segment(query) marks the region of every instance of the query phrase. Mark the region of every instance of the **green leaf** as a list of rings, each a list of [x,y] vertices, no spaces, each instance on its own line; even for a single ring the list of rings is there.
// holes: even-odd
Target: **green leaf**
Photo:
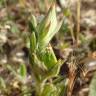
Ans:
[[[10,70],[15,77],[22,83],[25,83],[25,79],[27,75],[27,72],[25,64],[21,64],[20,69],[19,67],[18,72],[14,70],[16,69],[12,68],[12,66],[8,65],[7,66],[8,70]]]
[[[0,78],[0,90],[1,88],[5,89],[6,87],[6,85],[4,80],[1,76]]]
[[[96,96],[96,73],[95,73],[90,85],[89,96]]]
[[[22,79],[25,79],[27,75],[27,70],[25,64],[22,64],[20,65],[19,74]]]
[[[39,36],[45,33],[44,32],[46,32],[45,35],[43,35],[43,37],[41,38],[38,37],[38,46],[41,47],[42,50],[45,49],[45,47],[48,45],[48,43],[49,43],[53,36],[54,36],[58,31],[60,29],[61,26],[61,23],[60,23],[57,25],[56,11],[55,11],[55,5],[53,5],[50,9],[47,16],[42,20],[41,23],[37,26],[37,30],[38,30]],[[47,27],[46,26],[49,26],[48,28],[48,30],[46,30]],[[50,26],[49,25],[50,25]],[[45,30],[46,30],[46,31]]]
[[[29,30],[32,34],[33,30],[37,35],[36,25],[37,27],[37,21],[34,15],[32,15],[29,20],[28,25],[29,23]]]
[[[39,68],[43,70],[47,70],[47,68],[42,61],[41,62],[35,54],[33,54],[34,60],[33,61],[36,66],[37,64],[37,68]]]
[[[55,77],[59,74],[61,66],[63,63],[63,61],[59,60],[58,60],[57,64],[54,65],[52,69],[51,67],[50,71],[49,69],[47,74],[46,75],[47,80],[49,78]]]
[[[35,28],[37,25],[37,21],[35,16],[33,14],[31,17],[31,22]]]
[[[39,41],[41,44],[44,37],[45,39],[45,37],[48,33],[50,26],[50,22],[49,24],[45,26],[44,31],[43,29],[42,33],[39,34]]]
[[[59,81],[57,82],[59,83],[55,84],[58,91],[58,96],[65,96],[65,95],[67,91],[68,80],[66,79],[61,80],[63,81]],[[64,77],[63,76],[63,78],[64,78]]]
[[[41,57],[41,61],[44,62],[45,66],[49,69],[51,69],[56,63],[57,65],[57,59],[55,55],[51,46],[50,44],[46,49],[41,55],[42,56],[38,56]]]
[[[36,48],[36,37],[34,32],[33,32],[30,37],[30,49],[31,53],[35,52]]]
[[[58,24],[54,29],[55,30],[50,30],[48,35],[44,38],[43,43],[44,43],[44,47],[47,46],[50,41],[53,37],[59,30],[62,24],[63,20],[59,23]],[[53,25],[52,24],[52,26],[53,26]]]
[[[44,90],[43,90],[41,95],[39,96],[57,96],[56,93],[57,92],[56,87],[52,84],[47,84],[44,86]]]
[[[29,59],[32,67],[32,71],[34,75],[36,80],[40,81],[41,80],[43,76],[45,76],[47,69],[47,68],[44,64],[44,62],[40,61],[37,56],[36,54],[30,54],[29,58],[30,57],[30,59]]]

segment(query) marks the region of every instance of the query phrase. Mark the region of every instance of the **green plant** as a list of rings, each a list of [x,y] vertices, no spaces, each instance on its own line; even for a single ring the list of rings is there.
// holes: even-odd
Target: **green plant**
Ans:
[[[53,37],[59,30],[62,24],[63,20],[59,23],[57,21],[55,9],[55,5],[52,5],[52,6],[49,11],[47,15],[38,25],[36,19],[33,15],[29,22],[29,26],[31,34],[30,37],[30,56],[29,56],[31,67],[32,65],[32,71],[34,84],[33,84],[35,89],[34,92],[35,92],[35,96],[62,96],[64,95],[65,85],[65,81],[64,76],[62,80],[60,76],[59,75],[60,68],[63,63],[63,61],[61,60],[57,60],[57,59],[53,50],[50,43],[49,43],[50,41]]]

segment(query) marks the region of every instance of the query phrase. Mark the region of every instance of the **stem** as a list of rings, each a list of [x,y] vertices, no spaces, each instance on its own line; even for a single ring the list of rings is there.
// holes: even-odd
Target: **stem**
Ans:
[[[69,25],[70,33],[72,38],[72,42],[74,46],[76,40],[75,37],[73,28],[72,24],[73,24],[72,11],[71,13],[70,5],[68,8],[70,12],[69,19],[70,20]],[[69,6],[71,1],[72,0],[69,0]]]
[[[72,37],[73,45],[75,43],[75,39],[73,30],[72,23],[72,15],[71,13],[69,17],[70,23],[70,32]]]
[[[76,44],[78,47],[79,39],[80,27],[80,12],[81,6],[81,2],[82,1],[78,0],[77,5],[77,29],[76,40]]]

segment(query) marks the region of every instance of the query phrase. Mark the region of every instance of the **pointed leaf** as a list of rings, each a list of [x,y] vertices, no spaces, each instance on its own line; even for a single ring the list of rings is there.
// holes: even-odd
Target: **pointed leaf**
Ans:
[[[43,39],[44,47],[46,47],[55,34],[58,32],[63,22],[63,19],[55,28],[54,30],[51,30],[50,34],[49,34]]]
[[[3,88],[5,89],[6,87],[6,85],[4,80],[1,76],[0,78],[0,89]]]
[[[35,28],[37,25],[37,21],[35,16],[33,14],[31,17],[31,22]]]
[[[25,79],[27,75],[27,70],[25,64],[22,64],[20,65],[19,74],[22,78],[23,79]]]
[[[37,33],[38,33],[36,28],[37,24],[37,21],[34,15],[32,15],[29,20],[28,24],[29,26],[29,31],[32,32],[30,33],[35,32],[35,33],[37,37]]]
[[[50,25],[49,30],[46,31],[47,34],[42,38],[39,38],[38,42],[39,40],[39,48],[40,46],[42,50],[43,49],[47,46],[49,42],[55,34],[57,31],[55,30],[57,26],[57,20],[56,16],[55,5],[53,5],[50,9],[47,16],[44,18],[38,26],[37,28],[39,33],[39,36],[43,33],[45,32],[46,26],[47,25],[51,24]]]
[[[36,37],[34,32],[33,32],[30,37],[30,47],[31,53],[35,52],[37,46],[36,45]]]

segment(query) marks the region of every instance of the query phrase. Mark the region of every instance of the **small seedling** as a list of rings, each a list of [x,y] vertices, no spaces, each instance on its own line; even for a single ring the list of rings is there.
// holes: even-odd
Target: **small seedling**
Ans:
[[[57,21],[55,9],[55,5],[52,5],[52,6],[49,11],[47,15],[38,25],[36,19],[33,15],[32,18],[29,22],[29,27],[31,32],[30,39],[30,58],[29,58],[32,69],[34,83],[35,91],[35,96],[63,96],[64,92],[62,95],[62,90],[65,90],[65,82],[64,78],[60,81],[55,83],[53,82],[57,79],[62,77],[58,77],[59,75],[60,68],[63,63],[63,61],[61,60],[57,60],[57,59],[50,43],[50,42],[53,37],[59,30],[62,24],[63,20],[59,23]]]

